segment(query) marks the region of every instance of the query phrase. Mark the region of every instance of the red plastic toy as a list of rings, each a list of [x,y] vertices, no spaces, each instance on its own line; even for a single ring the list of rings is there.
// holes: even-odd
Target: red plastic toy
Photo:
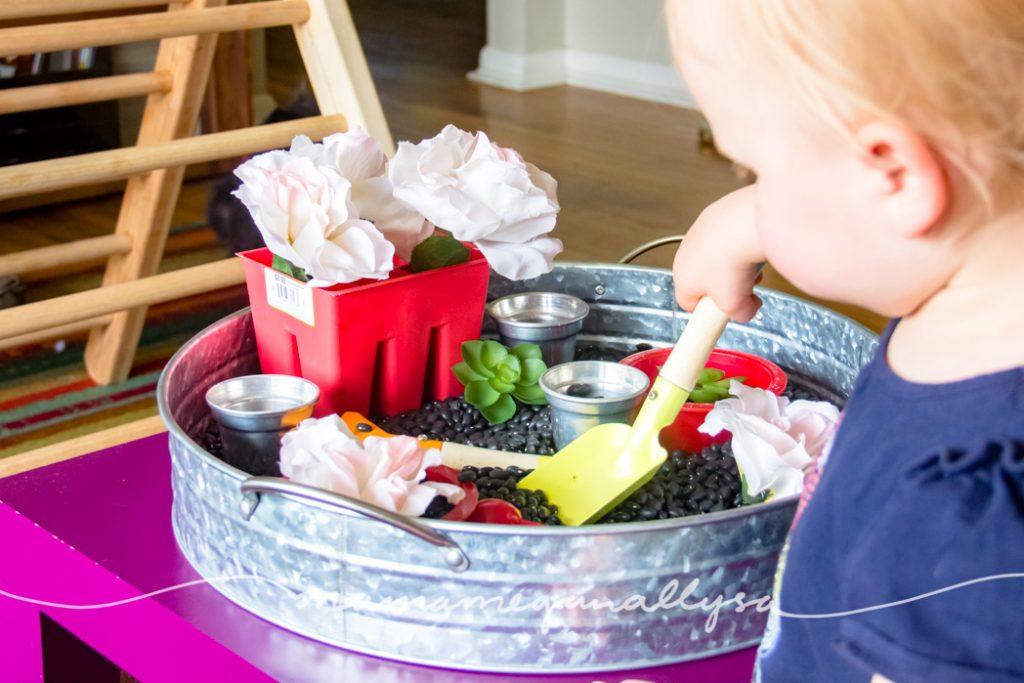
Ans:
[[[744,376],[746,385],[771,391],[779,396],[788,384],[786,374],[779,366],[759,356],[734,350],[714,349],[705,366],[722,370],[726,377]],[[700,452],[704,448],[715,443],[723,443],[731,438],[730,432],[723,432],[713,438],[696,430],[704,421],[714,403],[686,403],[674,422],[661,432],[660,442],[668,450],[681,450],[692,453]],[[639,369],[645,373],[653,384],[660,366],[664,364],[671,348],[647,350],[624,358],[622,363]]]
[[[481,523],[538,526],[543,526],[539,523],[524,519],[519,509],[509,502],[494,498],[485,498],[479,500],[471,514],[467,517],[466,521]]]
[[[450,484],[458,486],[462,489],[465,495],[452,509],[440,519],[451,521],[463,521],[470,517],[474,512],[478,504],[479,496],[477,487],[471,482],[462,482],[458,479],[459,471],[451,467],[443,465],[437,465],[426,469],[426,480]]]

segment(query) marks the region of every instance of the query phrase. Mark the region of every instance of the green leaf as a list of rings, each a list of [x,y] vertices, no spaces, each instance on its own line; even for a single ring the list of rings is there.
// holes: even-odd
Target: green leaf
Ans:
[[[434,234],[427,238],[414,248],[409,264],[409,271],[417,273],[467,262],[469,261],[470,252],[462,243],[449,236]]]
[[[509,354],[496,368],[496,375],[504,382],[514,384],[520,379],[521,369],[521,364],[519,359],[513,355]]]
[[[523,362],[523,366],[518,383],[522,386],[529,386],[537,384],[541,375],[546,371],[547,367],[544,361],[530,357]]]
[[[492,405],[504,395],[492,388],[488,381],[473,381],[466,385],[465,390],[465,400],[472,405],[481,408]]]
[[[456,377],[464,386],[471,382],[476,381],[485,380],[487,378],[477,373],[465,362],[461,362],[452,367],[453,372]]]
[[[471,370],[482,377],[487,378],[493,377],[494,373],[489,368],[482,358],[484,346],[484,342],[477,340],[463,342],[461,346],[461,353],[462,357]]]
[[[488,383],[494,390],[504,394],[511,393],[515,388],[514,382],[505,382],[499,377],[495,377],[487,380]]]
[[[697,387],[689,394],[688,401],[692,403],[712,403],[719,399],[718,394],[704,387]]]
[[[485,340],[480,353],[480,359],[484,366],[489,370],[496,368],[498,364],[505,360],[509,353],[507,348],[499,342],[492,340]]]
[[[534,405],[543,405],[547,404],[547,399],[541,387],[537,384],[526,386],[517,386],[512,394],[523,403]]]
[[[275,254],[273,256],[271,267],[274,270],[281,272],[302,282],[306,282],[310,279],[302,268],[298,267],[288,260]]]
[[[523,342],[516,345],[511,349],[511,353],[522,361],[525,361],[529,359],[542,359],[542,353],[539,345],[533,343]]]
[[[705,385],[721,380],[725,375],[723,370],[706,367],[701,370],[698,380],[698,384]]]
[[[503,394],[498,400],[491,405],[479,408],[482,415],[491,424],[497,424],[506,422],[515,414],[517,407],[515,402],[509,394]]]

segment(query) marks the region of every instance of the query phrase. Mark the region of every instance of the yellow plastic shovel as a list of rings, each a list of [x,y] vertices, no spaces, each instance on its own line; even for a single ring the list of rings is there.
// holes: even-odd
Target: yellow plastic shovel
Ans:
[[[518,487],[544,491],[550,502],[558,506],[560,519],[567,525],[576,526],[599,519],[652,478],[667,458],[667,453],[658,441],[661,430],[674,421],[695,385],[701,371],[728,321],[728,317],[706,296],[699,303],[653,385],[632,427],[616,423],[600,424],[590,429],[553,456],[539,461],[535,470],[520,481]]]

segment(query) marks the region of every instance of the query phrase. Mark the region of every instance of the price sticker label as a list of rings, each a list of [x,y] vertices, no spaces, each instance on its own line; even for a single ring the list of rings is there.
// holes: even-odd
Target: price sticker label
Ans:
[[[277,271],[267,268],[265,272],[266,291],[268,304],[273,308],[289,315],[312,327],[314,326],[313,291],[308,285]]]

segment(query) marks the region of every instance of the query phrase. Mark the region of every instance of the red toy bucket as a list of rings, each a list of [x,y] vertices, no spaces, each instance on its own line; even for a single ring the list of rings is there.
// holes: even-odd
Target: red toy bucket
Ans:
[[[706,367],[722,370],[726,377],[744,376],[746,385],[771,391],[777,395],[781,394],[787,384],[787,377],[779,366],[761,357],[735,350],[715,349],[710,355]],[[732,436],[729,432],[723,432],[714,437],[699,432],[697,428],[701,425],[713,406],[711,403],[686,403],[674,422],[663,430],[660,436],[661,443],[668,450],[681,450],[695,454],[711,444],[725,442]],[[624,358],[621,362],[643,371],[653,383],[670,352],[670,348],[647,350]]]
[[[490,268],[479,250],[471,249],[470,262],[418,273],[396,266],[386,281],[367,280],[317,289],[271,269],[272,253],[266,248],[242,253],[262,373],[299,375],[316,383],[322,392],[315,415],[356,411],[365,414],[391,415],[421,407],[425,400],[441,400],[459,394],[463,388],[450,370],[460,359],[460,343],[480,337]]]

